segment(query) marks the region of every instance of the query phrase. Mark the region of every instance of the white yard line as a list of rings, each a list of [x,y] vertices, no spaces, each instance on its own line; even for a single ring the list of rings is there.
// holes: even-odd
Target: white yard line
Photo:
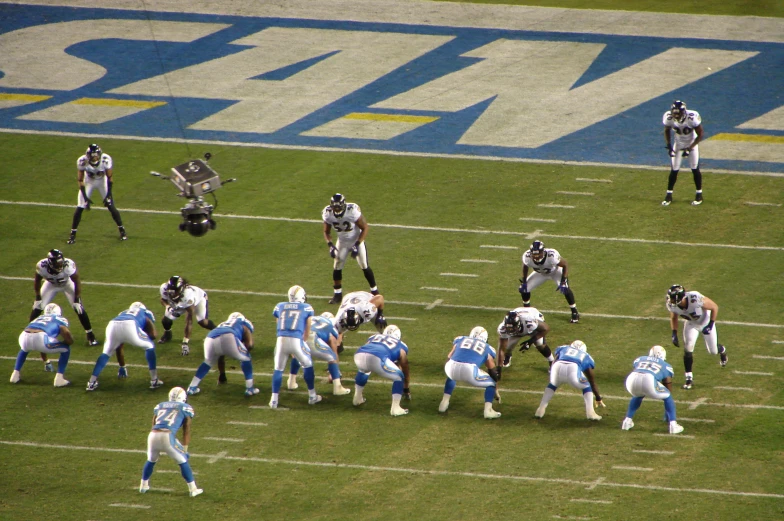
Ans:
[[[250,426],[268,426],[268,423],[256,422],[232,421],[227,421],[226,423],[229,425]]]
[[[592,182],[609,183],[613,183],[613,181],[608,179],[601,179],[581,178],[577,178],[574,180],[584,182]]]
[[[131,508],[136,509],[150,509],[151,507],[152,506],[137,504],[112,503],[114,504],[109,504],[110,507]]]
[[[635,453],[651,454],[664,455],[674,455],[675,453],[674,451],[656,450],[633,449],[632,452]]]
[[[519,217],[519,220],[529,222],[540,222],[551,223],[555,223],[558,221],[554,219],[542,218],[541,218]]]
[[[595,196],[595,193],[591,192],[584,192],[564,191],[556,191],[556,194],[567,195],[588,196]]]
[[[775,344],[784,344],[784,340],[772,340],[771,342]]]
[[[770,203],[754,202],[746,201],[744,204],[752,206],[762,206],[781,207],[782,205],[783,204]]]
[[[593,518],[590,517],[580,516],[571,516],[573,515],[561,516],[556,514],[551,517],[554,519],[570,520],[579,521],[588,521]]]
[[[775,360],[784,361],[784,357],[771,356],[759,355],[752,355],[752,358],[760,359]]]
[[[688,408],[689,410],[693,410],[697,409],[700,405],[706,405],[708,401],[708,397],[701,397],[691,403]]]
[[[385,318],[389,321],[395,320],[402,321],[417,321],[418,319],[419,318],[404,317],[388,316]]]
[[[590,499],[574,498],[575,499],[570,499],[570,502],[593,503],[598,504],[611,504],[614,502],[607,500],[594,500]]]
[[[214,437],[202,437],[201,439],[213,441],[227,442],[236,443],[242,443],[246,441],[245,439],[232,438]]]
[[[740,387],[720,386],[714,386],[714,389],[724,390],[735,391],[744,391],[753,392],[754,390],[753,388],[745,387]]]
[[[480,248],[496,249],[513,250],[517,250],[521,248],[515,246],[497,245],[480,245]]]
[[[481,263],[496,264],[499,262],[495,260],[477,259],[461,259],[460,262],[473,263]]]
[[[165,492],[171,493],[175,491],[175,489],[173,488],[161,487],[150,487],[148,491]],[[138,486],[136,487],[132,487],[131,490],[134,490],[138,492],[139,488]]]
[[[543,204],[539,204],[536,206],[543,208],[565,209],[572,209],[576,208],[575,206],[571,205],[566,205],[550,203],[541,203]]]
[[[770,372],[766,372],[746,371],[740,371],[736,370],[732,372],[735,374],[745,375],[766,376],[774,376],[774,373]]]
[[[784,499],[784,494],[707,489],[682,488],[632,483],[621,483],[607,482],[603,477],[592,481],[582,481],[573,479],[501,474],[394,467],[332,462],[324,462],[254,457],[229,456],[223,452],[216,455],[208,454],[190,453],[190,458],[205,458],[209,461],[224,459],[230,461],[238,461],[297,466],[306,466],[335,469],[354,469],[395,473],[403,475],[407,474],[475,478],[482,480],[492,479],[500,481],[523,482],[537,482],[570,485],[593,488],[599,487],[640,489],[667,492],[687,493]],[[146,450],[117,449],[92,446],[82,446],[59,444],[38,443],[29,441],[20,441],[0,440],[0,445],[93,452],[108,452],[136,454],[146,454]],[[682,435],[674,435],[670,437],[686,437]]]
[[[654,468],[643,467],[629,466],[621,466],[617,465],[611,467],[612,469],[617,470],[639,471],[640,472],[649,472],[654,470]]]
[[[602,477],[598,477],[597,479],[589,483],[587,487],[586,486],[586,490],[592,490],[601,485],[606,481],[606,478]]]
[[[654,433],[653,435],[659,437],[664,437],[676,439],[676,438],[691,439],[695,439],[695,435],[673,434]]]
[[[690,243],[679,241],[655,240],[636,238],[588,236],[541,233],[541,237],[604,242],[620,242],[670,245],[692,247],[707,247],[772,251],[784,251],[784,247],[739,245],[716,243]],[[532,232],[469,229],[417,226],[377,223],[373,222],[374,227],[428,231],[490,235],[504,235],[520,237],[529,237]],[[322,220],[312,219],[226,214],[214,214],[214,217],[288,222],[312,224],[321,224]],[[72,210],[75,205],[24,201],[16,201],[0,200],[0,204],[24,206],[58,207]],[[137,213],[181,216],[180,212],[176,211],[149,210],[128,208],[123,207],[122,211],[128,213]],[[539,206],[555,208],[575,208],[562,205],[540,205]],[[96,207],[94,211],[107,211],[106,208]],[[784,178],[784,173],[778,175]]]
[[[581,316],[588,317],[612,319],[669,321],[669,317],[619,315],[599,313],[581,312]],[[269,296],[286,298],[286,294],[266,292],[246,291],[211,288],[203,288],[207,292],[259,296],[265,297]],[[161,285],[143,284],[114,283],[91,281],[82,281],[82,285],[90,285],[110,287],[124,287],[159,290]],[[490,311],[509,312],[509,307],[465,305],[444,303],[439,305],[446,308]],[[730,321],[719,321],[715,323],[725,326],[730,325],[749,327],[760,327],[784,329],[784,324],[771,324]],[[387,300],[388,303],[398,305],[407,305],[417,307],[425,307],[431,304],[427,302],[419,302]],[[32,282],[33,278],[0,275],[0,280]],[[569,314],[571,311],[539,309],[544,314]],[[326,296],[314,295],[309,295],[310,299],[331,299],[333,295]],[[756,358],[770,358],[784,361],[784,357],[762,357],[758,355],[751,355]]]
[[[424,287],[420,287],[420,290],[441,291],[450,292],[458,292],[459,290],[455,288],[430,287],[426,286]]]
[[[163,469],[160,470],[156,468],[154,472],[157,474],[160,473],[168,473],[180,475],[181,471],[177,470],[173,470]],[[192,471],[193,475],[198,475],[200,474],[196,471]]]
[[[268,405],[253,405],[248,407],[251,409],[265,409],[275,411],[288,411],[291,410],[287,407],[279,406],[275,409],[271,409]]]
[[[433,309],[442,303],[443,303],[443,300],[441,299],[436,299],[436,300],[429,304],[424,308],[427,310],[431,310]]]
[[[476,274],[458,273],[446,272],[442,272],[439,276],[452,277],[453,277],[476,278],[480,276]]]
[[[704,419],[692,418],[678,417],[677,420],[680,421],[685,422],[706,423],[715,423],[715,420],[711,419]]]
[[[207,464],[212,464],[216,463],[222,459],[226,458],[228,454],[226,451],[221,451],[214,455],[208,456]]]

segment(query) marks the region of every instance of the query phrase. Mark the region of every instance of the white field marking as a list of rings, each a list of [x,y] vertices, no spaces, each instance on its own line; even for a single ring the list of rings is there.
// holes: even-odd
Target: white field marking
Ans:
[[[452,277],[453,277],[476,278],[480,276],[476,274],[458,273],[446,272],[442,272],[439,276]]]
[[[495,245],[480,245],[480,248],[495,249],[516,250],[517,250],[521,248],[515,246]]]
[[[545,203],[541,204],[536,205],[539,207],[546,208],[567,209],[572,209],[576,208],[575,206],[571,205],[566,205],[550,203]]]
[[[589,196],[593,196],[596,194],[592,192],[585,192],[565,191],[558,191],[555,193],[563,195],[568,195]]]
[[[266,423],[258,422],[254,422],[232,421],[227,421],[226,423],[229,425],[251,426],[268,426],[268,424]]]
[[[137,504],[112,503],[114,504],[109,504],[110,507],[131,508],[138,509],[150,509],[151,507],[152,506]]]
[[[554,219],[540,218],[535,218],[521,217],[518,219],[522,221],[533,222],[538,222],[555,223],[558,221]]]
[[[158,473],[162,473],[181,474],[181,471],[177,470],[170,470],[166,469],[160,470],[156,469],[155,471],[156,475]],[[192,471],[193,475],[198,475],[200,474],[196,471]]]
[[[674,451],[656,450],[641,450],[643,449],[635,450],[633,448],[632,452],[635,453],[653,454],[664,455],[674,455],[675,453]]]
[[[221,451],[216,454],[211,456],[208,456],[208,460],[206,461],[210,464],[213,464],[217,462],[222,459],[226,458],[228,453],[225,451]],[[192,453],[191,456],[193,455]]]
[[[431,310],[433,309],[442,303],[443,303],[443,300],[441,299],[436,299],[436,300],[429,304],[424,308],[427,310]]]
[[[587,521],[593,518],[590,517],[580,516],[576,516],[566,515],[568,516],[552,515],[553,519],[575,520],[576,521]]]
[[[534,231],[526,235],[525,234],[525,238],[529,240],[534,239],[541,235],[544,231],[538,229]]]
[[[677,420],[680,421],[685,422],[706,423],[715,423],[715,420],[711,419],[704,419],[692,418],[678,417]]]
[[[652,435],[659,437],[678,438],[691,439],[695,439],[695,435],[674,434],[655,433]]]
[[[541,237],[606,242],[620,242],[669,245],[691,247],[708,247],[772,251],[784,251],[784,247],[766,246],[756,246],[714,243],[689,243],[680,241],[652,240],[635,238],[588,236],[569,235],[541,233]],[[469,233],[489,235],[504,235],[520,237],[528,237],[532,232],[524,232],[497,230],[464,229],[440,227],[415,226],[377,223],[372,224],[376,227],[425,231],[433,231],[455,233]],[[214,214],[214,217],[241,219],[277,221],[297,223],[316,224],[322,223],[322,220],[279,217],[226,214]],[[16,201],[0,200],[0,204],[27,206],[55,207],[73,209],[74,205],[25,201]],[[180,212],[169,211],[123,208],[123,212],[180,216]],[[102,211],[109,211],[105,208],[97,207],[93,210]],[[778,175],[784,178],[784,173]],[[4,131],[0,127],[0,132]]]
[[[744,391],[753,392],[754,390],[753,388],[745,387],[740,387],[720,386],[714,386],[714,389],[724,390],[735,391]]]
[[[668,317],[654,316],[642,316],[620,315],[597,313],[581,312],[581,316],[610,319],[669,321]],[[287,295],[278,293],[202,288],[207,292],[258,296],[287,297]],[[151,285],[82,281],[82,285],[90,285],[110,287],[124,287],[159,290],[160,285]],[[509,307],[464,305],[458,304],[441,304],[442,307],[453,309],[463,309],[487,311],[500,311],[505,313],[509,311]],[[719,321],[715,323],[725,326],[730,325],[749,327],[760,327],[784,329],[784,324],[770,324],[729,321]],[[390,304],[423,307],[429,306],[429,302],[419,302],[387,300]],[[29,282],[34,279],[27,277],[17,277],[0,275],[0,280],[21,281]],[[570,314],[570,311],[562,310],[554,310],[538,309],[544,314]],[[312,299],[331,299],[333,295],[326,296],[314,295],[308,295]],[[784,357],[766,357],[770,358],[784,360]]]
[[[598,486],[613,488],[629,488],[668,492],[687,493],[784,499],[784,494],[765,493],[723,490],[682,488],[630,483],[621,483],[607,482],[602,476],[593,481],[581,481],[573,479],[471,472],[392,467],[332,462],[322,462],[254,457],[227,456],[225,451],[215,455],[209,454],[190,453],[190,458],[205,458],[209,461],[223,459],[231,461],[237,461],[299,466],[306,466],[335,469],[351,469],[376,471],[406,474],[476,478],[482,480],[493,479],[501,481],[524,482],[540,482],[570,485],[594,488]],[[61,445],[23,441],[0,440],[0,445],[21,446],[25,447],[79,451],[127,453],[134,454],[146,454],[146,450],[119,449],[91,446]],[[687,436],[662,434],[661,436],[682,437]]]
[[[762,359],[775,360],[784,360],[784,357],[769,356],[761,355],[752,355],[752,358]]]
[[[784,340],[772,340],[771,342],[775,344],[784,344]]]
[[[418,319],[419,318],[403,317],[388,316],[385,318],[389,321],[393,320],[406,321],[417,321]]]
[[[784,406],[779,406],[759,404],[740,404],[707,402],[708,398],[703,397],[693,401],[674,400],[676,404],[687,405],[690,411],[702,405],[731,408],[778,410],[784,411]],[[527,394],[541,396],[544,391],[521,389],[504,389],[505,393]],[[418,387],[443,389],[443,383],[412,383],[411,386]],[[158,365],[159,370],[192,372],[191,368]],[[628,403],[629,396],[607,395],[602,395],[603,399],[618,400]],[[95,365],[95,361],[83,361],[70,358],[68,364],[86,365],[91,367]],[[581,393],[564,390],[563,395],[583,400]],[[480,388],[459,384],[456,388],[471,391],[484,391]],[[148,368],[146,364],[134,364],[126,363],[126,367],[144,369]],[[375,380],[371,379],[368,384],[388,385],[388,380]],[[254,372],[254,377],[272,377],[272,373],[266,373]],[[16,361],[16,357],[7,356],[0,356],[0,360]],[[226,374],[237,375],[243,375],[242,371],[237,370],[233,371],[228,370]],[[376,331],[360,331],[369,335],[376,334]],[[315,376],[321,381],[327,381],[328,377]],[[117,362],[110,362],[106,365],[117,367]],[[266,406],[248,406],[252,408],[269,408]],[[352,346],[345,349],[357,349]]]
[[[582,178],[577,178],[574,180],[584,182],[594,182],[609,183],[613,183],[613,181],[608,179],[602,179]]]
[[[607,500],[596,500],[588,499],[576,498],[574,499],[570,499],[571,502],[594,503],[599,504],[611,504],[614,502]]]
[[[610,467],[615,470],[627,470],[632,471],[649,472],[655,470],[652,468],[645,467],[627,466],[614,466]]]
[[[107,134],[28,130],[0,128],[0,133],[107,139],[210,145],[231,146],[247,148],[263,148],[281,150],[300,150],[324,152],[351,153],[413,157],[460,159],[475,161],[482,160],[500,162],[578,166],[588,166],[629,170],[661,171],[661,166],[651,165],[553,160],[456,154],[412,152],[366,149],[338,148],[260,143],[237,142],[210,140]],[[741,171],[718,169],[711,169],[710,174],[729,174],[759,177],[779,177],[784,178],[784,173],[752,171]],[[63,205],[70,207],[74,205]]]
[[[754,202],[746,201],[745,203],[746,205],[755,206],[764,206],[781,207],[782,205],[783,204],[769,203]]]
[[[708,397],[701,397],[691,403],[688,408],[689,410],[693,410],[697,409],[700,405],[706,405],[708,401]]]
[[[202,437],[201,439],[207,440],[224,442],[239,443],[245,442],[245,439],[232,438],[212,437]]]
[[[159,487],[150,487],[149,490],[150,491],[164,492],[168,492],[170,493],[175,491],[175,489],[173,488]],[[138,491],[140,487],[136,486],[138,487],[131,487],[131,490],[135,490]]]
[[[461,259],[460,262],[473,263],[481,263],[496,264],[499,262],[494,260],[478,259]]]
[[[271,409],[268,405],[253,405],[248,407],[251,409],[265,409],[275,411],[286,411],[291,410],[287,407],[279,406],[275,409]]]
[[[733,373],[736,374],[745,375],[766,376],[774,376],[774,373],[770,372],[766,372],[746,371],[742,371],[734,370]]]
[[[426,286],[424,287],[420,287],[420,290],[443,291],[448,292],[458,292],[459,290],[455,288],[430,287]]]

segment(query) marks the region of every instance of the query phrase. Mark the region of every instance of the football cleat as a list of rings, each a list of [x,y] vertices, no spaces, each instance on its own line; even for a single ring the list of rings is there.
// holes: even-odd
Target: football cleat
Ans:
[[[342,292],[337,292],[339,293],[334,293],[333,297],[327,302],[330,304],[341,304],[342,302]]]
[[[287,382],[287,389],[290,390],[295,390],[299,388],[299,386],[296,381],[296,377],[292,378],[291,377],[291,376],[295,376],[291,374]]]
[[[76,234],[73,232],[71,232],[67,241],[66,240],[67,244],[74,244],[76,240]]]
[[[200,393],[200,388],[196,386],[190,386],[192,387],[188,387],[187,392],[188,395],[194,395]]]
[[[141,493],[145,493],[150,490],[149,482],[145,480],[141,480],[139,491]]]
[[[678,434],[684,431],[684,429],[681,425],[674,421],[671,421],[669,425],[669,433],[672,434]]]
[[[54,386],[57,387],[64,387],[69,386],[71,382],[65,379],[61,373],[57,373],[55,378],[54,381]]]
[[[171,340],[173,335],[171,330],[164,330],[164,332],[160,339],[158,340],[158,344],[163,344],[168,342]]]
[[[580,316],[576,309],[571,309],[571,314],[570,323],[579,323]]]
[[[309,397],[308,402],[309,405],[314,405],[322,401],[323,400],[322,396],[318,395],[314,396],[316,397]]]
[[[448,410],[450,403],[449,398],[445,397],[444,397],[440,403],[439,406],[438,410],[440,413],[444,413]]]
[[[490,411],[486,410],[484,412],[484,418],[487,419],[496,419],[501,417],[501,413],[492,409],[488,410]]]
[[[269,403],[269,408],[272,409],[277,409],[278,407],[278,402],[275,400],[271,400]]]
[[[194,489],[189,492],[190,497],[195,497],[203,493],[204,492],[203,489]]]
[[[587,415],[587,419],[591,420],[592,421],[598,421],[602,419],[602,416],[599,415],[594,412],[590,413],[592,414]]]
[[[86,389],[86,391],[94,391],[98,389],[99,384],[97,380],[94,382],[88,382]]]
[[[150,385],[150,389],[156,389],[164,385],[164,382],[157,378],[155,380],[151,380]]]
[[[504,356],[504,360],[502,366],[505,368],[510,367],[511,363],[512,353],[506,353]]]
[[[725,352],[720,354],[720,366],[722,367],[726,367],[728,360],[728,356],[726,353],[726,349]]]
[[[44,371],[47,372],[54,372],[53,366],[50,360],[45,362]]]
[[[250,387],[245,389],[244,396],[248,397],[256,395],[260,393],[259,389],[254,387]]]
[[[10,383],[15,384],[19,382],[21,378],[20,373],[18,370],[14,370],[12,373],[10,380]]]
[[[691,379],[687,379],[685,383],[682,387],[684,389],[688,390],[693,388],[693,380]]]
[[[538,407],[535,413],[534,417],[540,419],[544,417],[546,411],[546,407],[539,406],[541,407]]]
[[[120,236],[120,240],[123,241],[127,240],[128,238],[127,234],[123,226],[120,226],[119,229]]]
[[[627,431],[633,428],[634,427],[634,423],[631,418],[626,417],[623,421],[621,426],[622,430],[626,430]]]
[[[87,342],[88,346],[95,346],[99,345],[99,343],[94,334],[95,333],[89,332],[91,333],[87,333]]]
[[[408,409],[401,408],[399,405],[394,405],[396,406],[392,406],[390,413],[393,416],[400,416],[408,414]]]
[[[696,206],[702,204],[703,200],[702,194],[701,193],[697,193],[694,201],[692,201],[691,205]]]
[[[667,193],[664,200],[662,201],[661,205],[664,206],[669,206],[672,202],[673,201],[671,193]]]
[[[219,376],[218,381],[219,384],[224,384],[228,382],[227,377],[225,373],[221,373]]]
[[[333,389],[333,395],[339,396],[351,394],[351,390],[348,388],[346,388],[341,385],[341,386],[334,388]]]
[[[120,366],[118,372],[118,379],[123,379],[128,378],[128,372],[126,367],[124,366]]]

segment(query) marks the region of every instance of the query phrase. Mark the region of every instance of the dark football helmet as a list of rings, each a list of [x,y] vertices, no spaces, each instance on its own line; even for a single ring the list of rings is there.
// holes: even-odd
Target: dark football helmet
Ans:
[[[183,278],[179,276],[175,275],[170,278],[167,284],[166,288],[166,292],[169,297],[172,301],[178,301],[182,296],[182,294],[188,282]]]
[[[348,330],[353,331],[357,330],[364,321],[364,319],[361,314],[357,312],[355,308],[349,308],[346,312],[345,321],[345,325]]]
[[[524,325],[522,320],[520,316],[514,311],[510,311],[504,319],[504,328],[506,333],[510,335],[522,335],[524,332]]]
[[[677,100],[672,103],[671,107],[670,112],[672,116],[675,120],[680,122],[686,119],[687,113],[687,108],[685,103],[679,100]]]
[[[345,198],[341,193],[337,193],[332,196],[330,203],[333,213],[337,217],[342,217],[346,210],[346,203]]]
[[[684,286],[677,284],[671,286],[667,292],[667,295],[670,302],[674,304],[681,302],[685,295],[685,291]]]
[[[537,240],[532,243],[530,248],[531,256],[532,260],[537,264],[543,263],[546,257],[545,246],[542,241]]]
[[[65,258],[61,251],[57,249],[54,249],[49,252],[47,256],[48,264],[48,271],[53,274],[62,272],[64,268]]]
[[[95,166],[99,164],[103,153],[101,148],[96,144],[92,144],[87,148],[86,155],[91,166]]]

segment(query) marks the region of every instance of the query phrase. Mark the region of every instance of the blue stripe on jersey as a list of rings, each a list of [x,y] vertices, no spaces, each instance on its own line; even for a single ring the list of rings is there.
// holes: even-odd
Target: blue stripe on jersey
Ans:
[[[489,356],[495,358],[496,354],[494,349],[491,346],[479,339],[466,336],[462,336],[456,338],[453,342],[454,349],[451,359],[457,362],[468,363],[474,364],[481,367],[486,361]]]
[[[281,302],[274,308],[273,315],[277,320],[277,336],[298,338],[302,339],[304,335],[306,327],[307,319],[315,314],[311,305],[306,303],[299,303]]]

